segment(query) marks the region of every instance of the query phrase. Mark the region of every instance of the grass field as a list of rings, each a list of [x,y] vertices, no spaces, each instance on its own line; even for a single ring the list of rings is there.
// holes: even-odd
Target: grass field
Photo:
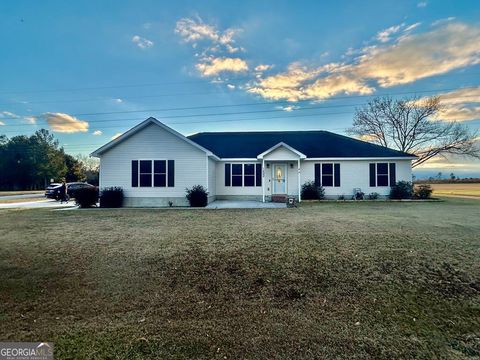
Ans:
[[[0,338],[5,341],[54,341],[56,359],[185,359],[316,359],[320,358],[357,359],[427,358],[470,359],[480,356],[480,201],[453,198],[443,202],[413,203],[368,202],[307,204],[296,209],[220,210],[98,210],[62,211],[32,210],[0,211]]]
[[[480,183],[467,183],[463,184],[459,183],[457,184],[431,184],[433,191],[434,189],[433,196],[463,196],[476,197],[480,197]]]

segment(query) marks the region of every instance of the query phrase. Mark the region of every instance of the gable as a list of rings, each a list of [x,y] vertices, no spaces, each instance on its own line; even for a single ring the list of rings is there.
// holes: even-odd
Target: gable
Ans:
[[[127,142],[129,144],[134,143],[139,146],[148,150],[148,146],[156,147],[161,146],[165,148],[170,146],[172,150],[179,146],[183,148],[194,149],[205,153],[209,156],[217,157],[212,152],[165,125],[154,118],[150,117],[144,121],[98,149],[91,153],[91,156],[99,157],[121,145]]]

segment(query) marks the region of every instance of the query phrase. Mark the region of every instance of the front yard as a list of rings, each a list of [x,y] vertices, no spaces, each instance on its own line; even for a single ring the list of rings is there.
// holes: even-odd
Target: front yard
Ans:
[[[108,358],[113,359],[173,358],[238,359],[303,358],[471,358],[480,354],[480,202],[476,200],[453,199],[439,203],[393,203],[383,202],[306,204],[297,209],[189,210],[98,210],[62,211],[40,210],[0,210],[0,339],[12,341],[54,341],[56,359]]]

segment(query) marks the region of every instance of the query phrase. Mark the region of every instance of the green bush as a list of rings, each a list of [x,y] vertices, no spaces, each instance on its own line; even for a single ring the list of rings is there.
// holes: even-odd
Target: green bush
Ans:
[[[98,199],[98,190],[95,186],[90,188],[81,188],[75,191],[75,201],[77,205],[81,208],[88,208],[94,206],[96,206]]]
[[[324,188],[321,186],[317,187],[314,181],[310,181],[303,184],[301,190],[301,198],[305,200],[315,200],[324,199],[325,195],[324,194]]]
[[[421,184],[417,186],[416,187],[414,191],[414,197],[420,199],[427,199],[431,198],[432,191],[433,191],[430,185],[426,184]]]
[[[413,195],[413,186],[411,182],[405,181],[400,181],[395,184],[395,185],[391,187],[390,195],[390,199],[411,199]]]
[[[100,207],[105,208],[117,208],[122,207],[124,198],[123,189],[120,187],[109,187],[102,189],[100,196]]]
[[[208,193],[204,187],[200,185],[195,185],[190,189],[186,188],[186,197],[191,207],[203,207],[207,206],[208,202]]]

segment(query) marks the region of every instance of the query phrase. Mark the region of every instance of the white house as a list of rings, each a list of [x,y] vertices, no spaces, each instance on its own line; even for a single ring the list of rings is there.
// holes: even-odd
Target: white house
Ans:
[[[186,137],[151,117],[95,151],[91,155],[100,158],[100,187],[121,186],[124,190],[126,206],[168,206],[170,201],[176,206],[187,205],[184,190],[198,184],[204,186],[209,194],[209,202],[218,199],[242,199],[265,201],[293,196],[300,200],[301,185],[308,181],[324,186],[326,198],[351,197],[357,187],[366,194],[375,192],[382,196],[388,195],[392,184],[398,181],[411,181],[411,162],[416,156],[355,139],[325,131],[234,132],[219,132],[199,133]]]

